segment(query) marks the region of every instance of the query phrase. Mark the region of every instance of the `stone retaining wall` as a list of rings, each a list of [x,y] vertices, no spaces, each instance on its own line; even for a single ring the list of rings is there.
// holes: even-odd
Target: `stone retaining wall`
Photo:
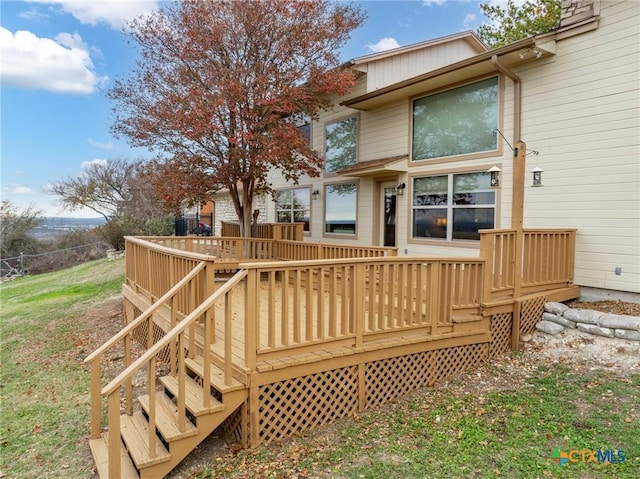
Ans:
[[[592,334],[613,338],[615,337],[635,341],[640,341],[640,317],[634,316],[619,315],[590,310],[568,308],[564,303],[550,302],[545,304],[545,310],[541,321],[536,325],[536,329],[554,336],[562,332],[567,328],[575,329]]]

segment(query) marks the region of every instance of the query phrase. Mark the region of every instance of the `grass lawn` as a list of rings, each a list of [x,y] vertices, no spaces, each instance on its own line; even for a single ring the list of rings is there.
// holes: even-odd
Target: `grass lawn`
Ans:
[[[640,478],[640,371],[620,368],[598,368],[581,360],[554,362],[527,350],[498,360],[428,389],[418,391],[403,400],[338,421],[332,425],[280,443],[245,451],[209,440],[170,474],[171,478],[483,478],[564,478]],[[1,317],[0,382],[1,411],[0,424],[0,477],[33,478],[91,478],[93,466],[87,440],[89,432],[89,374],[82,360],[120,325],[121,315],[118,309],[124,262],[102,260],[60,272],[19,279],[0,286]],[[582,461],[582,452],[574,453],[575,463],[557,464],[552,458],[555,449],[559,452],[610,450],[625,461],[614,465]]]
[[[109,261],[100,260],[62,271],[18,279],[0,286],[1,324],[0,351],[0,380],[1,412],[0,419],[0,477],[19,478],[90,478],[93,465],[87,441],[89,430],[89,374],[82,361],[90,351],[89,338],[91,334],[87,329],[84,319],[87,312],[108,299],[119,296],[124,277],[124,260]]]
[[[228,452],[210,465],[195,467],[175,477],[209,478],[250,478],[254,477],[293,478],[464,478],[640,478],[640,370],[620,377],[612,372],[566,365],[531,364],[524,358],[514,355],[501,361],[510,361],[509,369],[497,361],[476,371],[467,373],[433,389],[419,391],[393,405],[389,405],[343,420],[326,429],[253,451]],[[582,462],[582,451],[614,450],[611,457],[625,460],[617,464],[589,462],[590,456],[586,451]],[[552,458],[555,448],[560,452],[581,451],[571,456],[579,462],[556,463]],[[527,379],[511,382],[514,364],[526,368]],[[488,377],[492,379],[489,387],[468,387],[473,380],[479,382]],[[496,377],[500,386],[495,388]]]

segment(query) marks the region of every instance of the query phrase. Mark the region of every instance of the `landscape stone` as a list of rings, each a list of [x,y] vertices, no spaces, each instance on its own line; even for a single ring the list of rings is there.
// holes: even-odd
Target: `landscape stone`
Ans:
[[[615,329],[615,337],[634,341],[640,341],[640,332],[638,331],[629,330],[623,329]]]
[[[609,314],[604,313],[598,321],[598,325],[608,328],[633,330],[640,331],[640,317],[623,315]]]
[[[570,308],[563,313],[563,317],[570,320],[574,321],[578,323],[584,323],[593,325],[597,325],[599,318],[604,314],[601,312],[592,310],[588,310],[576,309]]]
[[[558,302],[547,302],[544,306],[545,311],[551,313],[558,315],[562,315],[569,307],[566,305],[562,303]]]
[[[613,338],[615,334],[613,329],[601,327],[593,324],[577,323],[577,328],[578,330],[592,334]]]
[[[576,323],[561,316],[547,312],[543,313],[543,320],[553,322],[561,325],[567,327],[574,329],[576,328]]]
[[[550,321],[546,321],[542,320],[536,324],[536,329],[545,333],[555,336],[564,331],[565,328],[559,324]]]

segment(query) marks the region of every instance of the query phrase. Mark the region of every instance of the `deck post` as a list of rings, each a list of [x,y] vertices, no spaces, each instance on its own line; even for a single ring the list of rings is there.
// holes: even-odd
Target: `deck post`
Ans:
[[[109,479],[119,479],[121,476],[121,446],[120,423],[120,400],[119,389],[117,389],[109,395],[107,400],[108,406],[108,422],[109,426],[108,435],[108,471]]]
[[[361,363],[357,365],[358,381],[358,411],[363,412],[366,407],[366,363]]]
[[[101,397],[100,390],[101,368],[101,355],[91,362],[91,438],[96,439],[100,437],[101,427]]]
[[[520,326],[521,306],[521,302],[516,299],[513,304],[513,311],[511,335],[511,350],[516,352],[519,348],[520,336]]]
[[[494,269],[495,258],[494,257],[494,246],[496,239],[495,234],[488,232],[480,232],[480,257],[484,262],[483,292],[482,293],[482,303],[488,303],[491,299],[491,292],[493,287]]]
[[[514,297],[517,298],[521,296],[522,274],[522,258],[524,238],[523,229],[524,199],[525,166],[526,162],[526,144],[521,141],[517,141],[514,145],[513,176],[512,222],[511,228],[516,230],[515,260]]]
[[[249,428],[248,405],[248,401],[244,401],[240,407],[241,423],[240,432],[241,440],[241,444],[243,448],[249,448]]]
[[[244,328],[245,336],[245,365],[251,371],[256,371],[257,339],[259,334],[258,321],[258,309],[256,304],[258,296],[258,283],[259,275],[256,269],[250,269],[246,278],[245,299],[245,324]]]
[[[440,311],[439,296],[440,289],[442,286],[440,283],[440,261],[434,261],[429,263],[428,264],[428,297],[427,302],[428,319],[431,325],[431,337],[438,335],[438,326]],[[446,288],[450,287],[447,283]]]
[[[249,389],[249,447],[254,448],[260,444],[260,438],[259,434],[260,430],[259,405],[259,389],[256,385]]]

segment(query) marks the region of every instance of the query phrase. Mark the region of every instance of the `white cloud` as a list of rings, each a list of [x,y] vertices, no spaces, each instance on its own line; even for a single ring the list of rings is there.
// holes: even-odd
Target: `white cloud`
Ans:
[[[447,0],[423,0],[423,5],[427,7],[429,7],[435,5],[440,6],[447,2]]]
[[[12,205],[16,207],[18,211],[25,211],[30,208],[41,212],[42,216],[58,216],[82,218],[94,218],[99,216],[97,213],[85,208],[75,211],[66,210],[62,208],[59,198],[50,192],[51,185],[47,184],[39,191],[29,187],[15,184],[8,184],[1,187],[2,195],[2,199],[10,201]]]
[[[86,161],[81,164],[82,169],[85,170],[91,166],[94,165],[107,165],[108,161],[105,159],[95,159],[91,161]]]
[[[475,14],[469,13],[465,16],[465,17],[463,21],[463,25],[465,29],[470,29],[474,28],[477,21],[477,17]]]
[[[48,15],[40,11],[35,8],[31,8],[30,10],[24,11],[19,14],[19,17],[22,18],[29,20],[38,20],[45,19],[49,16]]]
[[[5,194],[12,195],[27,195],[35,193],[32,189],[26,186],[14,183],[10,183],[12,184],[2,185],[2,189],[3,197]]]
[[[86,46],[78,34],[60,33],[55,39],[41,38],[28,31],[19,30],[15,34],[0,26],[0,78],[4,84],[31,89],[41,89],[63,93],[91,94],[97,86],[103,84],[108,78],[97,76]]]
[[[370,51],[375,53],[384,51],[400,47],[397,41],[393,38],[389,37],[385,37],[380,40],[374,44],[367,44],[366,46]]]
[[[25,0],[31,3],[46,4],[50,4],[58,6],[65,12],[70,14],[82,23],[86,24],[95,25],[99,23],[105,23],[115,29],[121,29],[125,23],[142,14],[147,14],[158,9],[158,1],[154,0],[102,0],[98,1],[94,0]]]
[[[106,150],[110,150],[113,149],[113,144],[110,142],[102,143],[89,138],[88,141],[89,144],[98,148]]]

